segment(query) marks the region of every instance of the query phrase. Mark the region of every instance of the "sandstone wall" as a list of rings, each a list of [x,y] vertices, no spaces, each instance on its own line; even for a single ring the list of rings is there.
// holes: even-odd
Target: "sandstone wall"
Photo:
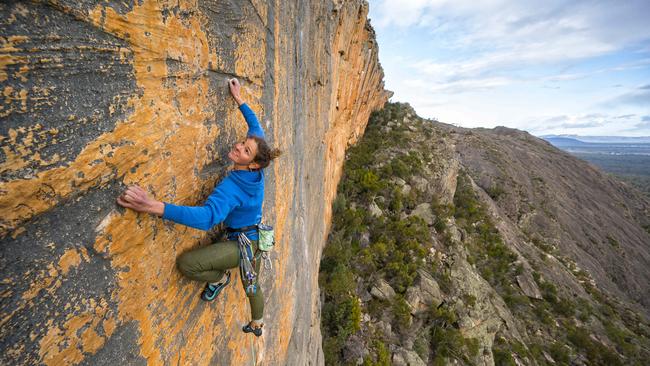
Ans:
[[[173,1],[64,1],[0,3],[0,228],[2,280],[0,284],[0,364],[266,364],[322,364],[317,276],[320,253],[328,228],[331,200],[334,196],[346,147],[363,132],[369,113],[387,101],[373,30],[366,24],[367,6],[364,1]],[[239,331],[249,318],[248,304],[237,277],[217,302],[208,304],[199,301],[202,284],[183,279],[175,267],[175,258],[182,252],[210,242],[214,235],[118,208],[114,201],[127,184],[141,184],[159,199],[185,205],[200,204],[227,170],[226,151],[247,129],[227,90],[226,79],[234,76],[243,81],[245,98],[258,114],[272,144],[284,149],[284,155],[266,170],[265,218],[276,225],[278,240],[272,268],[262,274],[266,296],[265,335],[258,339]]]

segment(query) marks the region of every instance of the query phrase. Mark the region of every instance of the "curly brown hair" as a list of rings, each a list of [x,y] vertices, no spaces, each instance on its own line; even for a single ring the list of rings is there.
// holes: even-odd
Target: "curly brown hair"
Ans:
[[[276,148],[271,148],[266,141],[266,140],[258,136],[248,136],[255,140],[258,146],[257,153],[252,161],[260,165],[260,169],[264,169],[269,165],[271,161],[281,155],[282,151]]]

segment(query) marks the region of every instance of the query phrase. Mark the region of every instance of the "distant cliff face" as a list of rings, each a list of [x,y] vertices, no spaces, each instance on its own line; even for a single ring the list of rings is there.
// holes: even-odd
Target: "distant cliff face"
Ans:
[[[12,1],[0,3],[0,85],[3,94],[0,109],[0,193],[1,281],[0,364],[266,364],[322,364],[317,269],[345,149],[364,129],[370,112],[387,101],[373,33],[366,20],[367,4],[363,1],[178,1],[96,2],[63,0],[38,3]],[[265,219],[276,226],[278,243],[271,268],[262,274],[266,296],[265,333],[259,340],[239,330],[249,317],[248,305],[237,279],[214,304],[199,301],[202,284],[183,279],[174,266],[178,254],[209,242],[212,235],[118,208],[114,201],[127,184],[140,184],[161,200],[188,205],[201,204],[227,170],[226,151],[247,129],[228,93],[225,81],[232,76],[243,80],[244,97],[258,114],[271,142],[285,153],[266,170]]]
[[[348,151],[344,174],[334,204],[333,227],[321,261],[320,282],[324,300],[322,319],[325,358],[332,364],[461,365],[640,365],[650,358],[650,304],[646,295],[650,292],[650,202],[645,195],[584,162],[523,131],[499,127],[494,129],[466,129],[419,118],[408,104],[390,103],[371,117],[361,142]]]

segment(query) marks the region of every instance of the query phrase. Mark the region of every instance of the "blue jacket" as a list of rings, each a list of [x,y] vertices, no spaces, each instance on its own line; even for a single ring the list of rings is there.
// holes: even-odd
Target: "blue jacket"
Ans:
[[[263,170],[253,171],[236,170],[230,172],[215,188],[202,206],[181,206],[165,203],[163,218],[184,225],[203,230],[210,230],[214,225],[224,222],[228,227],[237,228],[258,224],[262,217],[262,207],[264,195],[264,175]],[[264,138],[264,134],[257,117],[248,105],[244,103],[239,107],[249,127],[247,135],[251,136],[255,135]],[[252,241],[259,238],[256,230],[247,231],[247,235]],[[231,234],[228,238],[232,239],[237,236]]]

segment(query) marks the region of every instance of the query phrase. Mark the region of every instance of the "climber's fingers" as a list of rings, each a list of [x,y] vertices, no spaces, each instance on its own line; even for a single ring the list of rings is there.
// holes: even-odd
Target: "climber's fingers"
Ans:
[[[122,195],[124,199],[126,199],[133,202],[140,201],[146,201],[148,197],[147,198],[147,193],[141,188],[137,186],[131,186],[126,189]]]
[[[124,207],[133,209],[133,205],[132,205],[120,196],[117,199],[117,203],[122,206]]]
[[[236,78],[233,78],[228,80],[228,83],[230,91],[233,96],[239,96],[240,92],[241,86],[239,82]]]
[[[132,204],[136,204],[140,203],[140,199],[134,194],[130,192],[125,192],[124,196],[124,200]]]
[[[148,197],[147,193],[145,190],[138,186],[132,186],[131,188],[130,186],[130,191],[138,198],[146,200]]]
[[[138,186],[129,186],[117,199],[117,203],[124,207],[132,209],[140,212],[145,211],[148,203],[149,203],[149,199],[146,191]]]

